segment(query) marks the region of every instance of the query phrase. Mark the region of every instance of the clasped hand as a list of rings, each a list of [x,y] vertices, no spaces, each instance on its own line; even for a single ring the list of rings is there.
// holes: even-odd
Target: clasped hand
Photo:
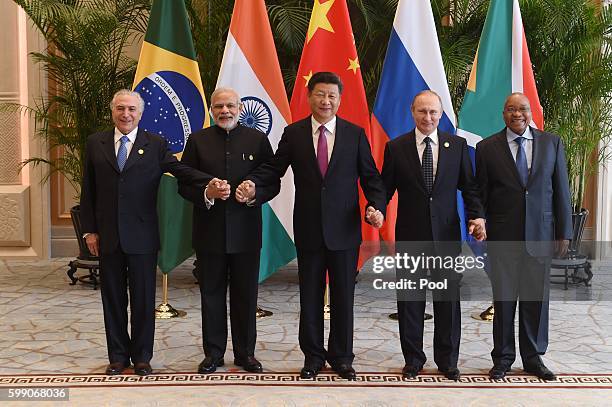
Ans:
[[[249,180],[243,180],[237,188],[235,192],[235,196],[237,201],[243,203],[247,203],[255,198],[256,188],[255,183]]]
[[[475,218],[477,219],[472,219],[468,221],[468,230],[469,234],[473,236],[476,240],[481,241],[485,240],[487,238],[485,224],[485,220],[482,218]]]
[[[229,198],[231,190],[231,187],[227,180],[223,180],[216,178],[214,178],[208,183],[206,191],[206,195],[208,199],[218,199],[225,200]]]
[[[373,227],[378,228],[382,227],[383,221],[384,221],[384,217],[381,211],[376,209],[372,206],[368,206],[366,210],[366,214],[365,215],[366,221],[372,225]]]

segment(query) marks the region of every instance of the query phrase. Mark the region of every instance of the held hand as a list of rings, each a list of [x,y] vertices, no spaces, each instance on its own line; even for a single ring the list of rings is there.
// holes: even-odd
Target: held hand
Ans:
[[[469,234],[473,236],[476,240],[481,241],[485,240],[487,237],[486,233],[485,220],[482,218],[473,219],[468,221],[468,230]]]
[[[89,252],[94,256],[99,256],[99,235],[96,233],[89,233],[86,237],[85,239]]]
[[[378,228],[382,227],[383,221],[384,221],[384,217],[380,211],[381,210],[377,210],[371,206],[369,206],[366,210],[366,215],[365,215],[367,222],[371,224],[373,227]]]
[[[240,184],[236,190],[235,195],[237,201],[242,203],[246,203],[250,201],[255,198],[256,188],[255,184],[249,180],[245,180]]]
[[[568,251],[569,245],[569,240],[563,239],[559,239],[555,241],[555,251],[556,255],[558,258],[562,258],[566,256]]]
[[[218,198],[224,200],[228,199],[230,195],[231,190],[231,186],[227,182],[227,180],[222,180],[217,178],[213,178],[207,185],[207,199],[216,199]]]

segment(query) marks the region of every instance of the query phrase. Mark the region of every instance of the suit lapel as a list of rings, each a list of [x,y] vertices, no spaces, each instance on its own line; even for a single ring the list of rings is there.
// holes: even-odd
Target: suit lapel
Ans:
[[[403,149],[410,167],[411,167],[410,173],[415,175],[416,181],[419,186],[424,194],[427,194],[423,176],[422,167],[419,159],[418,152],[416,146],[416,138],[414,130],[408,134],[403,145]]]
[[[147,135],[143,131],[139,129],[133,146],[131,150],[123,170],[125,172],[142,158],[147,152],[145,147],[149,144],[149,139]]]
[[[305,150],[308,157],[307,160],[311,163],[310,165],[314,167],[314,172],[319,175],[320,178],[323,179],[319,168],[317,159],[316,154],[314,149],[313,136],[311,116],[309,116],[302,121],[302,131],[303,137],[302,141],[303,149]]]
[[[445,147],[445,142],[450,142],[447,135],[438,130],[438,156],[436,173],[434,179],[434,183],[432,189],[432,194],[438,184],[442,174],[446,173],[448,159],[447,158],[448,151],[449,149]]]
[[[496,135],[498,137],[497,142],[497,148],[499,153],[499,157],[505,162],[506,167],[508,167],[514,176],[516,182],[520,185],[522,185],[521,179],[517,169],[516,164],[509,147],[506,134],[506,128]]]
[[[540,162],[538,154],[541,150],[541,137],[539,137],[539,130],[530,127],[531,134],[533,138],[532,143],[532,154],[531,167],[529,173],[528,182],[527,184],[529,185],[532,179],[532,175],[537,172],[537,166]]]
[[[116,154],[115,152],[114,133],[114,129],[104,133],[100,141],[101,145],[101,149],[105,157],[109,163],[115,170],[118,174],[120,172],[118,167]]]
[[[344,121],[338,117],[336,119],[336,131],[334,145],[328,166],[327,173],[328,175],[332,169],[336,164],[339,159],[340,154],[337,147],[341,145],[345,145],[343,141],[345,134],[346,125]],[[318,162],[317,165],[318,168]]]

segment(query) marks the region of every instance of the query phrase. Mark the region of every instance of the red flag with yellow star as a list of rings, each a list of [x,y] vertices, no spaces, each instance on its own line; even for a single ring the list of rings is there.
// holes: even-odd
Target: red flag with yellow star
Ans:
[[[368,139],[371,144],[369,115],[367,101],[362,79],[361,71],[357,54],[346,0],[314,0],[313,8],[290,105],[293,121],[297,121],[305,118],[311,113],[307,97],[308,91],[307,87],[308,81],[313,74],[320,71],[332,71],[340,76],[344,86],[338,116],[364,128]],[[360,251],[359,268],[370,257],[378,252],[379,235],[377,230],[364,222],[362,226],[363,243]],[[362,219],[366,201],[360,189],[360,204],[362,211]],[[340,145],[333,148],[342,148]]]

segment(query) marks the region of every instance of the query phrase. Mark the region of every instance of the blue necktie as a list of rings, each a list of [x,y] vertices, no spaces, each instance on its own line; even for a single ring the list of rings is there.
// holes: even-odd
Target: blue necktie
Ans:
[[[120,170],[121,171],[122,171],[124,167],[127,160],[127,149],[126,144],[129,140],[129,138],[125,135],[120,138],[120,144],[117,155],[117,163]]]
[[[523,186],[527,186],[529,172],[528,169],[526,154],[522,143],[526,140],[524,137],[519,136],[513,140],[518,144],[518,148],[516,158],[516,164],[519,175]]]

